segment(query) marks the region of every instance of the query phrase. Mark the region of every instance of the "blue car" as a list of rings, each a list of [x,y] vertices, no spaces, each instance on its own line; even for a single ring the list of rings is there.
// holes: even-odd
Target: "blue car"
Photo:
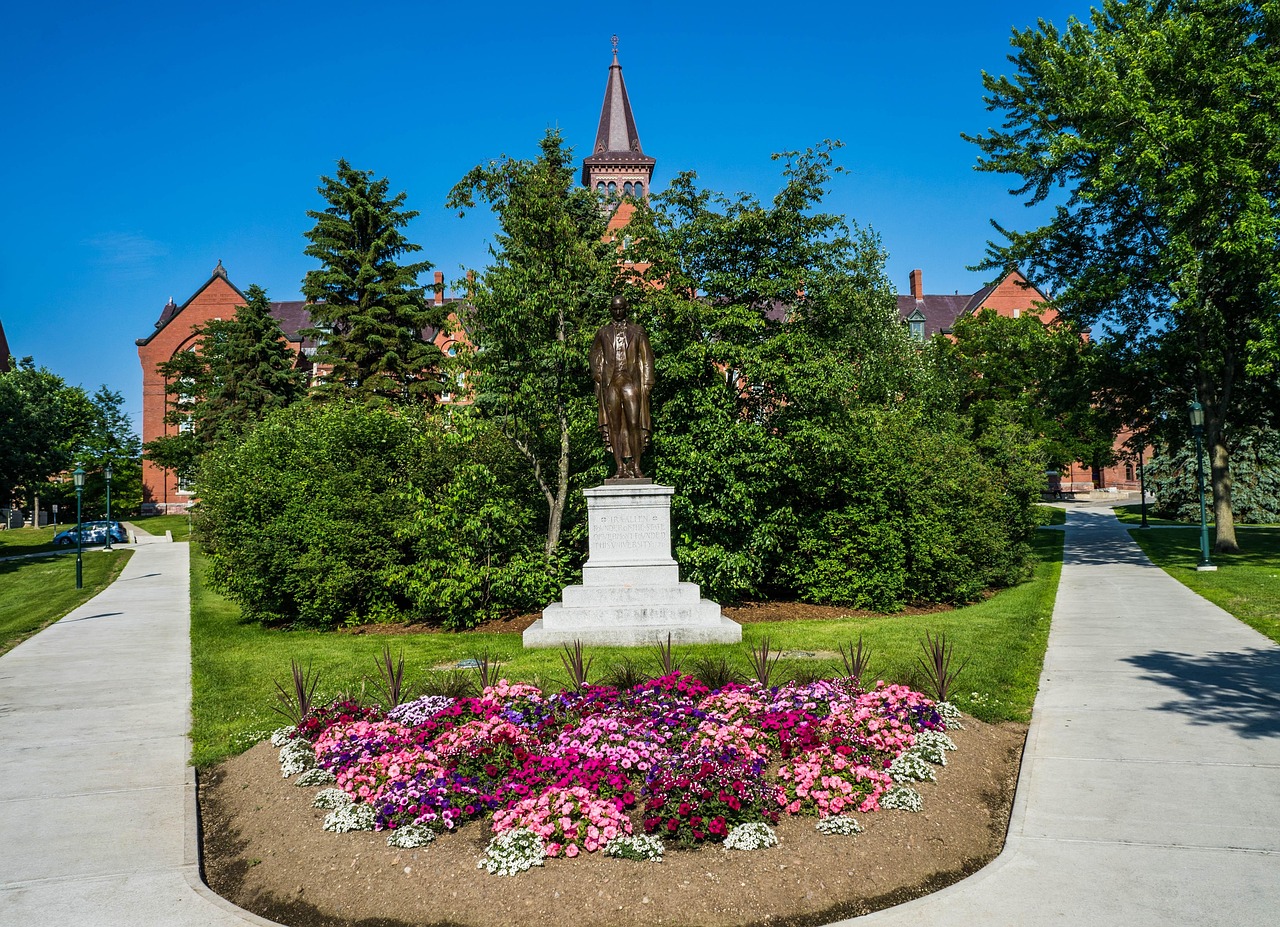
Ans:
[[[91,521],[83,523],[83,545],[88,546],[106,543],[107,537],[108,525],[107,521]],[[74,526],[68,530],[58,533],[53,539],[54,545],[69,546],[77,544],[77,538],[80,528]],[[118,521],[111,521],[110,526],[111,540],[113,544],[118,543],[127,543],[128,538],[126,533]]]

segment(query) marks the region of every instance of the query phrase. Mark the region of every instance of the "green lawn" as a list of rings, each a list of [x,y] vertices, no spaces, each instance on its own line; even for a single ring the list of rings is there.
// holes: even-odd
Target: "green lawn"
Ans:
[[[179,515],[163,515],[133,518],[129,519],[130,523],[151,534],[163,536],[166,531],[171,531],[174,541],[189,541],[190,529],[190,517],[184,513]]]
[[[1123,523],[1141,525],[1141,504],[1129,504],[1131,505],[1115,506],[1114,511],[1117,518]],[[1172,525],[1185,524],[1173,520],[1157,518],[1152,515],[1153,506],[1148,503],[1148,525]]]
[[[1038,524],[1045,526],[1063,525],[1066,521],[1066,510],[1059,507],[1047,505],[1035,505],[1034,509],[1038,519]]]
[[[291,688],[290,661],[294,658],[320,675],[317,697],[327,699],[342,694],[371,699],[370,678],[376,678],[375,659],[385,645],[404,656],[408,681],[485,651],[504,660],[503,676],[557,688],[567,681],[558,650],[523,650],[519,634],[452,633],[405,635],[361,635],[268,631],[242,619],[236,606],[208,588],[204,580],[205,562],[197,547],[192,549],[193,763],[203,767],[248,748],[265,732],[285,723],[272,712],[276,680]],[[988,721],[1028,720],[1036,692],[1061,565],[1062,534],[1046,532],[1034,539],[1040,562],[1031,580],[970,607],[937,614],[746,625],[743,646],[713,645],[677,647],[677,656],[686,666],[700,656],[724,656],[745,672],[748,648],[769,635],[774,650],[812,652],[829,675],[839,670],[838,646],[856,641],[860,635],[873,652],[871,669],[876,678],[925,686],[917,661],[924,632],[943,633],[955,644],[957,661],[970,660],[952,696],[962,709]],[[595,660],[590,679],[596,680],[612,661],[633,660],[653,669],[652,654],[645,648],[589,648]],[[791,665],[814,662],[797,656]]]
[[[1195,567],[1200,555],[1198,528],[1184,528],[1155,531],[1130,530],[1130,532],[1151,560],[1185,585],[1276,642],[1280,644],[1280,527],[1249,528],[1237,534],[1243,551],[1238,554],[1212,554],[1212,561],[1220,568],[1213,572],[1196,572]]]
[[[35,558],[0,562],[0,654],[7,652],[22,641],[43,629],[98,593],[116,578],[131,554],[130,549],[118,546],[110,553],[95,549],[83,555],[83,590],[75,589],[75,555]]]
[[[65,529],[69,526],[61,523],[56,530],[51,526],[44,528],[19,528],[0,531],[0,557],[6,557],[66,549],[52,544],[54,534]]]
[[[1141,523],[1141,504],[1132,504],[1128,505],[1115,507],[1114,511],[1121,522],[1137,525]],[[1198,520],[1193,522],[1182,522],[1168,519],[1156,518],[1151,515],[1154,506],[1148,504],[1148,524],[1165,526],[1184,525],[1199,526]],[[1243,525],[1237,522],[1236,528],[1279,527],[1275,525]],[[1211,527],[1214,523],[1212,508],[1206,510],[1207,522]]]

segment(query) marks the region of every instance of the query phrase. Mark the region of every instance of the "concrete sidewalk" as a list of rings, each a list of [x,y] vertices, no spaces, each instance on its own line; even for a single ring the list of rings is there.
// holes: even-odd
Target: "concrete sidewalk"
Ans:
[[[1067,551],[1042,680],[1022,768],[1006,849],[996,861],[971,878],[935,895],[843,924],[849,927],[1048,925],[1271,925],[1280,899],[1280,648],[1179,584],[1147,561],[1107,508],[1072,508],[1066,532]],[[188,544],[137,547],[119,581],[87,604],[0,659],[0,927],[231,927],[268,922],[217,899],[198,879],[188,738],[190,694]]]
[[[1275,925],[1280,904],[1280,647],[1152,566],[1107,507],[1069,510],[1065,559],[1042,678],[1022,767],[1006,848],[997,860],[971,878],[929,897],[841,924],[849,927],[1055,925],[1231,925]]]
[[[188,544],[138,546],[118,580],[98,596],[0,658],[0,924],[4,927],[215,927],[269,923],[234,909],[198,883],[191,801],[195,781],[189,765],[190,677]]]

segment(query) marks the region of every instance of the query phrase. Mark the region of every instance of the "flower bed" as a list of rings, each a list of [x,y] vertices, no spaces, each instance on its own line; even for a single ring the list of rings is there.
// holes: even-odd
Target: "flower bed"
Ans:
[[[510,874],[540,864],[542,859],[605,851],[609,855],[632,855],[640,845],[645,858],[662,859],[655,840],[691,845],[718,843],[741,848],[770,846],[768,824],[785,814],[811,814],[823,819],[877,811],[886,795],[898,799],[903,782],[929,778],[952,744],[945,734],[949,709],[906,687],[879,683],[869,692],[842,678],[776,688],[734,684],[713,692],[693,677],[673,674],[625,691],[599,686],[547,695],[531,686],[501,682],[476,698],[425,697],[389,713],[345,704],[318,709],[296,728],[277,733],[286,777],[301,771],[300,755],[337,781],[324,800],[344,795],[348,806],[335,808],[332,829],[365,829],[440,833],[473,819],[488,818],[496,836],[489,871]],[[889,806],[912,807],[896,799]]]

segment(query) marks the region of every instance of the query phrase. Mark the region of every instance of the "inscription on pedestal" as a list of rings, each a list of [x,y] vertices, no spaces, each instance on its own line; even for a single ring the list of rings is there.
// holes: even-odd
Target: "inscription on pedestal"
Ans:
[[[640,511],[600,513],[589,519],[589,543],[590,553],[593,558],[611,559],[628,558],[639,556],[646,558],[669,558],[671,554],[669,521],[661,510],[640,510]]]

